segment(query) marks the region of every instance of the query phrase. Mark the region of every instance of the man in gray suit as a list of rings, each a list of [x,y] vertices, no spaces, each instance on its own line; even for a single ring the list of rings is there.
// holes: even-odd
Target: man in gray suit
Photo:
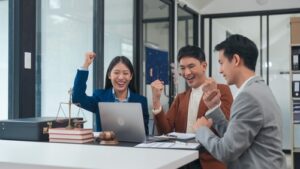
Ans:
[[[255,68],[258,55],[258,51],[256,46],[252,41],[245,37],[240,35],[233,35],[216,46],[215,50],[219,51],[219,56],[220,72],[224,77],[229,85],[236,85],[238,92],[231,108],[230,120],[227,121],[220,109],[220,93],[216,87],[216,82],[212,79],[207,80],[203,89],[203,98],[209,110],[204,117],[198,119],[194,126],[196,133],[196,140],[200,142],[215,158],[227,164],[229,169],[286,169],[286,162],[285,157],[282,151],[282,136],[281,111],[271,91],[261,77],[255,76]],[[217,131],[219,136],[216,135],[209,129],[212,125]]]

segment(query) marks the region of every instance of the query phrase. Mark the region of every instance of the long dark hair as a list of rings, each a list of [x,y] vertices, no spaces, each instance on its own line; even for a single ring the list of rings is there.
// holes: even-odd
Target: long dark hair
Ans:
[[[109,76],[112,70],[118,63],[122,63],[129,69],[132,76],[132,78],[130,82],[129,83],[128,87],[131,91],[136,92],[136,88],[134,82],[135,82],[135,78],[133,66],[131,62],[127,57],[123,56],[117,56],[111,61],[106,73],[105,85],[105,89],[108,89],[113,87],[110,78],[109,80]]]

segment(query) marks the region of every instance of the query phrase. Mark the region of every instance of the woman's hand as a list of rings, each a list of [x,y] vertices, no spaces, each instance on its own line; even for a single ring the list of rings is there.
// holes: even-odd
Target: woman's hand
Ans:
[[[85,60],[83,66],[83,68],[89,69],[88,68],[91,64],[95,58],[96,56],[96,54],[94,52],[90,51],[86,53],[85,56]]]

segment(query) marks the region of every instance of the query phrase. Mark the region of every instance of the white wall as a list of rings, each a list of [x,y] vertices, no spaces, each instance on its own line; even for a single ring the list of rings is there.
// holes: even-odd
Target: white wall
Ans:
[[[8,2],[7,0],[5,1],[0,1],[0,22],[1,20],[0,29],[0,76],[1,80],[0,87],[0,119],[7,119],[8,117]]]

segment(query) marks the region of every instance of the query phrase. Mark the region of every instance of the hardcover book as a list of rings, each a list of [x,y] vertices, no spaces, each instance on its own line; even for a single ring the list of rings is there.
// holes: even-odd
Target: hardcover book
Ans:
[[[55,133],[49,135],[49,139],[54,139],[52,138],[57,139],[82,139],[80,140],[85,139],[89,139],[94,137],[93,134],[53,134]]]
[[[77,135],[75,134],[79,135],[82,134],[80,135],[87,134],[92,134],[93,130],[92,132],[92,129],[75,128],[74,129],[60,128],[50,128],[49,131],[49,135],[54,134],[69,134],[69,135],[73,134]]]
[[[94,140],[94,138],[82,139],[65,139],[53,138],[49,138],[49,142],[53,142],[64,143],[86,143],[93,142]]]

